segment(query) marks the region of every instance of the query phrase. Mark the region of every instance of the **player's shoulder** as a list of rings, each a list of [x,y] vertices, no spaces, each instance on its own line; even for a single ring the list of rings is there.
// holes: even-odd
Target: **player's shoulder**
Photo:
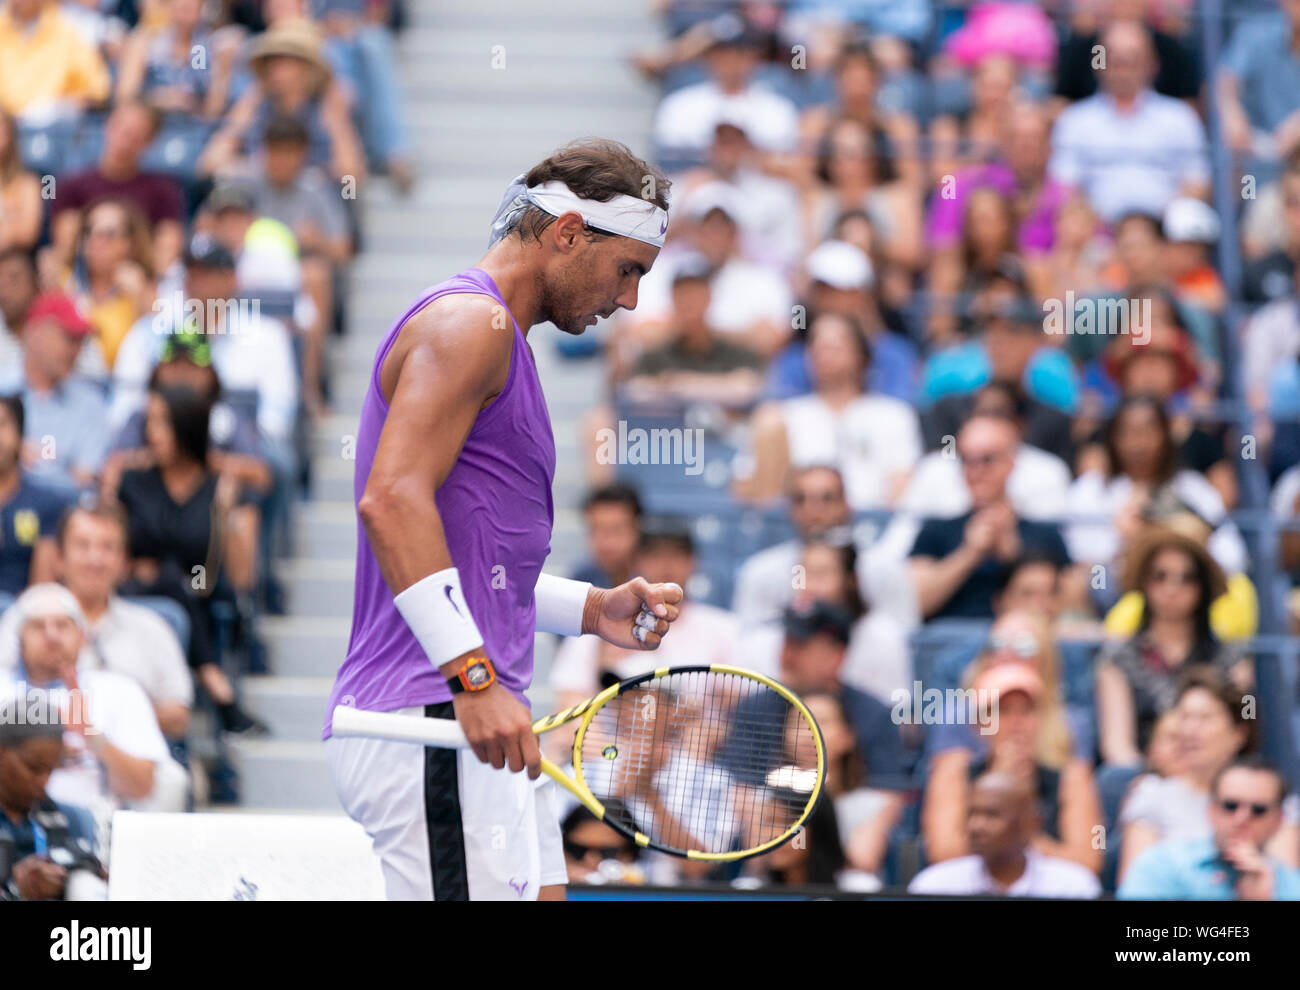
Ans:
[[[439,356],[454,356],[459,367],[464,368],[479,362],[489,366],[508,362],[514,342],[514,323],[508,310],[492,296],[478,293],[452,293],[432,299],[407,319],[399,332],[398,343],[402,351],[408,354],[416,350],[424,350]]]

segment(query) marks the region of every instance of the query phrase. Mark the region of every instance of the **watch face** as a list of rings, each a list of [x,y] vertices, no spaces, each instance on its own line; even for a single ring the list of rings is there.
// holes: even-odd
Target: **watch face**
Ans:
[[[490,676],[488,669],[484,663],[476,663],[467,667],[465,671],[465,677],[469,685],[476,687],[484,685],[488,683]]]

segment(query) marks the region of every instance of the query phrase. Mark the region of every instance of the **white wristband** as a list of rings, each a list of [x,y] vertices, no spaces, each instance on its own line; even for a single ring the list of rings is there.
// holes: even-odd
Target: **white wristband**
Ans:
[[[438,667],[469,651],[483,646],[484,641],[474,621],[461,588],[458,570],[452,567],[429,575],[394,596],[394,604],[433,664]]]
[[[536,631],[569,636],[581,636],[583,615],[591,583],[562,578],[543,573],[539,577],[535,589]]]

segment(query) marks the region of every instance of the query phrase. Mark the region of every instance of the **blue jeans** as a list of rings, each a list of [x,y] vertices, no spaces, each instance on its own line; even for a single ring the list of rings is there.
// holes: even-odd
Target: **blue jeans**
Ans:
[[[377,25],[365,24],[349,38],[329,38],[326,43],[326,52],[331,65],[353,85],[358,97],[358,105],[355,112],[362,140],[369,158],[382,166],[393,158],[406,157],[409,151],[409,141],[403,111],[403,100],[396,73],[397,59],[392,37],[386,29]]]

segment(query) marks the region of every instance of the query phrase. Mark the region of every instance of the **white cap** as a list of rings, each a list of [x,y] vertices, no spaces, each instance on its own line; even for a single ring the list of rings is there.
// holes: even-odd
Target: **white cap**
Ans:
[[[86,621],[80,605],[73,594],[65,587],[56,583],[48,582],[31,586],[21,593],[13,604],[20,628],[32,619],[55,615],[60,615],[72,618],[81,629],[86,630]]]
[[[840,240],[828,240],[817,246],[807,257],[805,265],[808,274],[813,281],[821,282],[837,289],[871,289],[874,285],[874,274],[870,260],[864,252],[856,246]]]
[[[1170,201],[1165,210],[1162,223],[1165,238],[1171,242],[1211,244],[1218,239],[1220,231],[1219,217],[1213,208],[1201,200],[1189,197],[1179,197]]]
[[[699,186],[688,195],[683,205],[687,215],[694,219],[701,219],[715,209],[720,209],[737,224],[741,214],[740,197],[735,187],[721,181],[712,181]]]

